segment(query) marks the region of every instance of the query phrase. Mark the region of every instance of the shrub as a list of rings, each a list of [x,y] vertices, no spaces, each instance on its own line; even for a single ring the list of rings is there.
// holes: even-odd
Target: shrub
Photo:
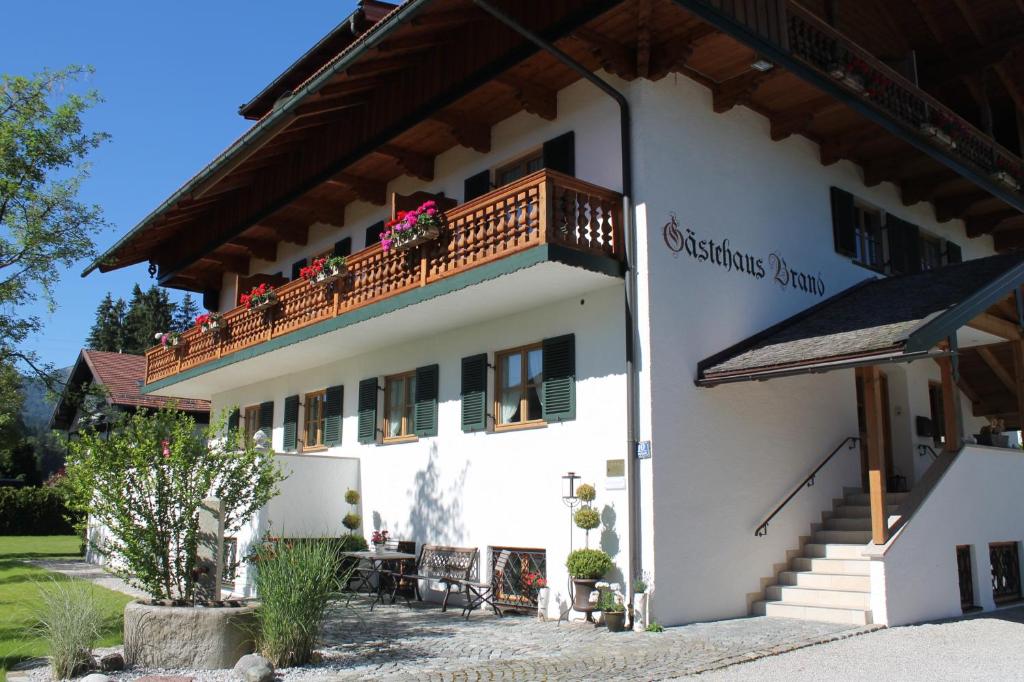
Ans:
[[[566,561],[566,566],[571,577],[581,579],[599,579],[611,570],[613,566],[612,560],[605,551],[593,549],[579,549],[571,552]]]
[[[35,631],[46,643],[54,679],[67,679],[88,668],[91,662],[93,648],[99,640],[105,619],[101,608],[91,585],[74,581],[53,579],[39,588],[39,601]]]
[[[75,533],[74,525],[80,521],[80,515],[73,513],[67,508],[65,491],[58,487],[26,487],[22,488],[0,488],[0,535],[66,535]]]
[[[362,535],[358,535],[354,534],[347,534],[341,537],[338,543],[338,552],[353,551],[368,551],[368,544],[366,540]]]
[[[575,523],[578,527],[587,531],[597,528],[600,524],[600,516],[598,512],[591,507],[581,507],[575,514],[574,519]]]
[[[353,531],[358,528],[361,522],[361,516],[358,514],[349,512],[345,515],[342,521],[342,524],[351,531]]]
[[[309,663],[321,627],[324,621],[328,600],[338,591],[339,581],[337,577],[339,558],[331,542],[297,542],[284,540],[262,545],[255,550],[258,561],[255,584],[261,603],[256,616],[258,630],[256,634],[259,651],[277,667],[287,667]]]
[[[659,633],[664,632],[664,627],[657,623],[651,622],[653,623],[648,624],[646,628],[646,632]]]
[[[603,591],[600,598],[597,606],[597,610],[607,613],[621,613],[625,611],[625,607],[613,593],[607,591]]]
[[[644,578],[636,578],[633,583],[633,589],[634,593],[642,594],[646,592],[648,588],[648,584]]]
[[[352,489],[348,489],[345,494],[344,498],[347,503],[351,505],[355,505],[359,503],[360,495],[358,491]]]
[[[594,501],[596,497],[596,491],[594,486],[590,484],[581,484],[577,490],[577,497],[584,502],[587,503]]]
[[[89,430],[71,443],[66,469],[76,507],[107,527],[109,535],[96,550],[115,559],[111,564],[118,575],[158,599],[192,602],[197,598],[197,551],[200,543],[199,520],[204,499],[212,497],[220,501],[224,535],[233,535],[276,494],[276,485],[282,478],[271,453],[258,450],[234,429],[225,429],[225,414],[200,433],[191,417],[170,407],[156,412],[141,410],[127,418],[108,438]]]

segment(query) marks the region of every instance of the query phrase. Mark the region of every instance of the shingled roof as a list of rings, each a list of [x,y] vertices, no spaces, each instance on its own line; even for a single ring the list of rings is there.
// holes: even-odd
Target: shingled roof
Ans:
[[[764,378],[796,370],[817,371],[863,363],[866,359],[890,356],[899,359],[913,359],[913,355],[925,353],[1024,283],[1024,255],[1008,254],[978,259],[914,274],[866,280],[699,363],[697,384],[706,386],[729,382]]]
[[[145,356],[83,349],[80,354],[68,378],[67,386],[77,388],[84,384],[101,385],[106,391],[108,404],[122,407],[158,409],[174,404],[180,410],[196,413],[207,413],[211,410],[209,401],[185,398],[176,398],[141,394],[141,389],[144,384],[146,362]],[[66,391],[56,404],[50,428],[67,429],[77,408]]]

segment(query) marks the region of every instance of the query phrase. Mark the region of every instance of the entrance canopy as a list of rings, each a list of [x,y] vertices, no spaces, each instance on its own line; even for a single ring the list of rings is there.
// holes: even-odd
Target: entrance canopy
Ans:
[[[1013,364],[1005,365],[999,360],[999,349],[985,351],[975,364],[971,348],[1023,339],[1017,294],[1024,283],[1024,255],[1008,254],[978,259],[914,274],[869,279],[700,362],[696,382],[699,387],[844,368],[873,365],[949,355],[946,340],[955,337],[959,357],[973,359],[960,365],[962,370],[975,369],[997,389],[1013,389]],[[970,376],[965,373],[959,385],[977,405],[985,397],[969,389]],[[1012,394],[1012,411],[1016,413],[1016,393]]]

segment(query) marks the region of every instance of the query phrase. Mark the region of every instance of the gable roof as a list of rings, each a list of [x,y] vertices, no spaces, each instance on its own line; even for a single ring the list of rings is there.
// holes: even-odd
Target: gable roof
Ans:
[[[55,406],[50,428],[63,429],[69,428],[78,406],[67,389],[87,384],[102,386],[106,393],[106,401],[109,405],[134,408],[160,409],[175,404],[179,410],[196,413],[209,413],[210,401],[203,400],[146,395],[140,392],[144,384],[146,363],[145,356],[83,349],[80,354],[68,378],[65,390]]]
[[[938,344],[1024,283],[1024,255],[1007,254],[978,259],[914,274],[866,280],[699,363],[696,384],[704,386],[745,380],[764,379],[785,374],[827,370],[875,361],[900,360],[908,361],[926,354]]]

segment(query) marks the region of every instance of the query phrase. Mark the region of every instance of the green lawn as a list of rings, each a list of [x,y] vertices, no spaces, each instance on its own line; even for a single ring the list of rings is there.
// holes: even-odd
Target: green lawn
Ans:
[[[38,592],[51,579],[66,580],[65,576],[29,566],[19,559],[57,559],[78,557],[80,539],[75,536],[52,536],[32,537],[0,536],[0,682],[5,679],[5,670],[20,661],[47,655],[45,643],[32,635],[30,630],[34,622],[33,615]],[[122,617],[124,605],[131,600],[129,596],[102,588],[90,585],[110,620],[99,646],[110,646],[120,643],[122,638]]]

